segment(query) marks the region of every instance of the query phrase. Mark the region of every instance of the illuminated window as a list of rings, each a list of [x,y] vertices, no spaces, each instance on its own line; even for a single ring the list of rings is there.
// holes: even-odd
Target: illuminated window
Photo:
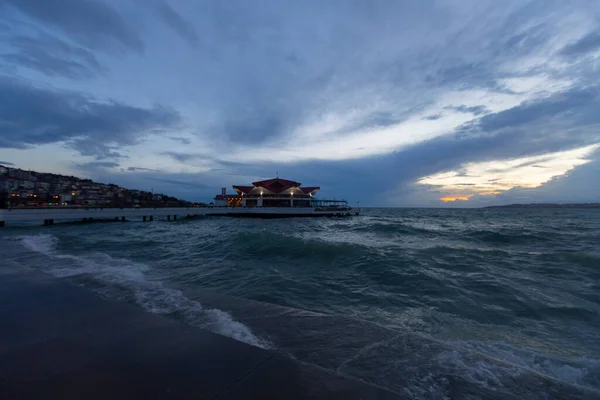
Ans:
[[[231,207],[238,207],[242,205],[242,199],[237,197],[233,198],[228,198],[227,201],[227,205]]]

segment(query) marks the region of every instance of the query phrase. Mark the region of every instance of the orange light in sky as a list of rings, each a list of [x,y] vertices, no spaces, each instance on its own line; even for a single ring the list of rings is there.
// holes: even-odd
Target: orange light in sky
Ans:
[[[462,201],[468,201],[471,196],[472,198],[473,194],[468,194],[470,195],[460,195],[448,196],[440,198],[440,200],[447,203],[447,202]]]
[[[499,191],[490,191],[488,192],[484,192],[478,193],[481,195],[497,195],[502,193]]]

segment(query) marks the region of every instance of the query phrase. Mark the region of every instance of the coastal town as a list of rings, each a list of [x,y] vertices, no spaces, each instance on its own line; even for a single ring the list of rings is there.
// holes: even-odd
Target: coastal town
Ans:
[[[182,207],[201,206],[202,204],[189,202],[173,197],[162,194],[139,190],[133,190],[121,187],[115,184],[107,184],[95,182],[89,179],[81,179],[77,177],[31,171],[0,165],[0,208],[31,207],[166,207]]]

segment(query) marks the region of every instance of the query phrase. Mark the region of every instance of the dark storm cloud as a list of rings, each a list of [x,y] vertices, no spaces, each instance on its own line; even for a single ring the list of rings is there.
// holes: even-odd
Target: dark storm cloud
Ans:
[[[484,106],[473,106],[469,107],[464,105],[459,105],[461,106],[445,107],[446,109],[450,109],[461,112],[467,112],[471,113],[475,115],[480,115],[484,114],[488,112],[487,108]]]
[[[421,103],[426,105],[435,102],[435,96],[445,89],[482,88],[489,91],[506,92],[497,82],[499,66],[529,55],[547,43],[555,35],[554,12],[545,1],[513,3],[506,7],[489,7],[483,4],[484,15],[466,12],[456,16],[465,21],[465,25],[455,29],[448,26],[450,7],[440,7],[430,2],[361,3],[349,1],[343,8],[324,2],[316,15],[308,15],[309,7],[305,10],[283,2],[257,9],[246,4],[216,3],[210,9],[211,20],[197,26],[201,37],[212,37],[219,46],[214,49],[222,69],[216,74],[223,83],[213,90],[210,106],[217,122],[206,131],[211,135],[246,144],[261,144],[289,134],[309,120],[328,114],[346,115],[357,109],[366,110],[360,121],[348,121],[348,125],[329,134],[342,136],[354,133],[358,130],[390,125],[403,120],[397,113]],[[464,110],[479,115],[485,113],[484,106],[474,106]],[[311,25],[310,32],[300,37],[292,30],[302,28]],[[388,114],[384,121],[378,121],[378,115]],[[409,46],[413,42],[420,45]]]
[[[400,151],[384,155],[355,160],[310,162],[291,168],[297,180],[313,182],[317,175],[320,186],[333,188],[333,192],[351,199],[358,195],[348,188],[354,187],[356,182],[360,182],[362,192],[380,198],[364,199],[376,204],[401,204],[386,195],[407,189],[420,178],[442,171],[459,169],[464,163],[489,161],[550,153],[572,149],[600,142],[600,117],[596,111],[600,108],[600,88],[583,90],[576,89],[535,102],[526,103],[503,112],[482,117],[468,128],[468,135],[462,130],[408,147]],[[260,167],[246,168],[237,167],[239,171],[261,174],[280,167],[266,163]],[[528,110],[532,113],[530,117],[522,117]],[[531,164],[527,162],[520,166]]]
[[[97,60],[94,54],[88,50],[70,44],[53,36],[39,33],[37,37],[17,36],[12,38],[9,43],[14,47],[14,52],[0,56],[3,61],[10,63],[37,70],[49,76],[62,76],[73,79],[82,79],[91,78],[104,71],[104,69]]]
[[[10,162],[4,161],[0,161],[0,165],[9,166],[13,165],[15,164]]]
[[[582,90],[575,89],[541,100],[529,102],[501,112],[486,115],[458,129],[455,133],[416,145],[401,154],[404,159],[407,155],[410,161],[413,155],[417,156],[412,161],[424,164],[435,165],[435,169],[451,169],[465,162],[484,161],[520,157],[528,155],[536,155],[589,145],[600,142],[600,116],[596,111],[600,106],[600,88],[596,87]]]
[[[539,101],[531,101],[502,112],[487,115],[476,121],[477,126],[484,131],[492,131],[505,128],[515,127],[535,121],[545,117],[551,117],[569,110],[576,114],[576,122],[583,123],[596,122],[600,122],[600,114],[594,112],[589,108],[590,104],[598,105],[599,101],[600,92],[598,87],[586,89],[574,89],[564,93],[560,93],[549,98]],[[596,121],[589,121],[590,118]]]
[[[600,142],[600,117],[596,111],[600,106],[600,88],[591,88],[583,90],[575,89],[533,102],[529,102],[502,112],[486,115],[453,133],[413,145],[395,152],[361,159],[334,161],[314,161],[291,164],[274,163],[265,160],[258,165],[247,165],[231,162],[220,162],[222,175],[240,175],[266,178],[274,176],[277,169],[282,177],[290,177],[306,184],[322,185],[322,195],[341,196],[353,201],[359,200],[364,204],[400,204],[401,200],[394,200],[398,192],[404,190],[406,195],[412,190],[416,193],[422,190],[421,198],[413,204],[426,200],[427,190],[418,185],[417,189],[411,189],[414,183],[422,177],[443,171],[460,169],[463,164],[470,162],[481,162],[543,154],[576,148]],[[167,153],[181,163],[199,159],[208,159],[204,155],[193,153]],[[361,193],[368,193],[368,198],[353,190],[360,181]]]
[[[292,112],[285,107],[275,104],[265,104],[270,100],[267,98],[256,98],[256,103],[245,105],[239,108],[235,114],[228,110],[221,116],[220,122],[210,129],[209,134],[232,141],[243,143],[254,143],[258,144],[281,135],[286,132],[294,126]],[[297,112],[301,113],[300,108]],[[234,103],[238,101],[233,100]]]
[[[2,133],[0,137],[0,148],[24,148],[35,145],[60,142],[64,142],[84,155],[90,155],[99,158],[122,157],[121,153],[115,151],[118,147],[136,144],[145,135],[150,132],[157,132],[168,127],[176,125],[179,121],[179,115],[173,111],[160,106],[149,109],[140,108],[113,101],[102,102],[81,94],[35,87],[21,81],[0,76],[0,129]]]
[[[440,84],[454,84],[459,82],[462,83],[468,82],[470,84],[477,82],[493,81],[493,77],[487,63],[480,62],[482,63],[467,63],[445,68],[441,68],[437,70],[435,75],[430,75],[426,80]]]
[[[75,150],[84,156],[92,156],[99,160],[101,159],[114,158],[127,158],[129,157],[117,150],[122,146],[111,141],[105,142],[90,140],[90,138],[86,136],[86,137],[68,140],[65,145],[67,147]],[[126,142],[121,144],[127,144]]]
[[[586,35],[574,43],[571,44],[564,47],[561,53],[566,56],[576,56],[584,54],[600,48],[600,31],[595,31]]]
[[[158,170],[148,168],[138,167],[129,167],[128,166],[127,171],[132,172],[140,171],[157,172]]]
[[[97,64],[99,59],[114,71],[105,80],[139,101],[156,99],[181,106],[192,115],[192,129],[160,142],[159,153],[178,162],[217,168],[194,177],[123,167],[123,172],[93,164],[86,166],[107,177],[111,172],[136,185],[154,183],[192,194],[197,181],[212,180],[244,184],[254,178],[272,177],[278,169],[281,176],[324,187],[323,195],[368,196],[374,204],[392,201],[390,192],[411,184],[425,175],[459,167],[465,163],[523,156],[578,147],[598,141],[598,94],[591,89],[570,88],[567,92],[494,114],[481,103],[502,107],[504,98],[494,99],[496,93],[512,94],[499,83],[508,78],[545,76],[548,82],[565,78],[585,88],[597,83],[591,67],[553,67],[563,19],[576,17],[576,5],[543,0],[502,2],[409,2],[264,2],[257,5],[246,1],[214,2],[140,0],[136,3],[93,0],[67,0],[60,2],[45,0],[9,0],[18,17],[31,25],[18,32],[21,42],[14,41],[4,61],[34,69],[47,75],[79,79],[93,77],[103,72]],[[135,165],[135,148],[124,148],[140,142],[146,132],[173,126],[180,118],[172,111],[159,107],[144,109],[113,102],[100,102],[88,97],[0,81],[0,102],[0,147],[22,147],[58,142],[103,161],[127,158]],[[455,111],[474,114],[476,119],[455,132],[382,155],[343,161],[318,161],[284,164],[260,160],[254,166],[228,162],[227,148],[251,151],[266,146],[276,149],[286,139],[301,142],[295,132],[309,132],[307,140],[332,146],[343,144],[344,136],[391,126],[412,119],[431,119],[425,125],[444,127],[442,122]],[[134,27],[139,27],[150,50],[143,57],[129,57],[126,64],[107,57],[95,59],[90,51],[142,52],[145,46]],[[563,56],[579,55],[599,48],[593,33],[563,48]],[[191,149],[191,132],[212,140],[205,149]],[[45,42],[31,32],[50,32],[64,44]],[[353,146],[367,150],[375,145],[367,138]],[[86,90],[98,90],[98,81],[83,84]],[[548,61],[529,68],[531,59]],[[424,140],[418,132],[410,132],[416,141]],[[4,23],[0,21],[0,31],[11,32]],[[307,152],[303,142],[297,150]]]
[[[79,164],[77,166],[82,169],[87,170],[91,170],[101,168],[114,168],[119,167],[119,163],[115,162],[105,161],[92,161],[94,162],[90,162]]]
[[[196,32],[193,26],[188,22],[166,1],[158,0],[154,0],[152,3],[161,19],[174,31],[182,38],[189,42],[192,45],[197,45],[199,40]]]
[[[90,48],[112,50],[116,48],[129,50],[141,53],[144,49],[144,45],[141,40],[117,11],[104,2],[93,0],[62,0],[58,3],[54,1],[42,0],[3,0],[22,12],[50,26],[57,28],[77,42]]]
[[[374,14],[370,18],[392,14],[384,19],[394,21],[399,25],[409,18],[393,6],[390,10],[351,3],[343,7],[336,7],[324,2],[316,18],[309,8],[274,2],[262,8],[243,2],[234,3],[218,2],[206,7],[205,14],[211,17],[206,19],[199,15],[197,25],[200,37],[209,37],[216,46],[209,51],[217,61],[217,70],[210,73],[218,78],[205,84],[204,92],[211,94],[208,106],[214,110],[215,120],[205,132],[211,135],[237,142],[259,144],[286,134],[302,124],[304,118],[314,113],[325,113],[335,107],[330,98],[340,99],[352,87],[359,88],[373,81],[373,72],[355,69],[359,50],[366,47],[365,39],[371,32],[381,36],[384,31],[364,26],[366,18],[361,21],[360,8]],[[307,35],[297,35],[307,21],[316,25]],[[355,22],[365,29],[364,38],[350,28]],[[355,104],[340,104],[343,113]],[[371,59],[366,53],[364,60]]]
[[[185,163],[194,160],[203,158],[207,158],[204,155],[195,153],[189,153],[170,151],[164,151],[166,152],[161,152],[160,155],[164,155],[182,163]]]
[[[481,117],[466,127],[461,127],[454,133],[419,143],[389,154],[360,159],[339,161],[313,161],[287,166],[265,161],[259,166],[228,165],[225,169],[229,173],[243,173],[250,175],[271,176],[276,169],[292,171],[295,178],[300,181],[314,182],[316,176],[323,187],[330,187],[346,197],[357,196],[351,192],[344,194],[345,189],[355,187],[355,182],[360,182],[361,191],[375,196],[403,185],[411,184],[422,177],[446,170],[456,170],[466,162],[480,162],[542,154],[580,147],[600,142],[600,116],[597,112],[600,107],[600,88],[596,87],[583,90],[575,89],[540,100],[529,102],[507,110]],[[178,154],[180,159],[185,159],[185,155]],[[191,158],[199,155],[186,154]]]
[[[150,176],[146,176],[145,180],[146,179],[151,181],[167,183],[180,186],[184,186],[196,188],[198,189],[203,188],[208,188],[207,186],[200,183],[196,179],[188,180],[180,180],[169,178],[165,178]]]
[[[230,166],[239,166],[246,165],[240,163],[222,160],[221,160],[214,156],[206,153],[190,152],[165,151],[157,154],[161,155],[166,156],[174,160],[185,164],[187,163],[192,164],[196,161],[210,162],[216,166],[223,166],[221,165]]]
[[[188,145],[192,143],[191,139],[183,137],[170,137],[168,138],[174,141],[178,142],[185,145]]]

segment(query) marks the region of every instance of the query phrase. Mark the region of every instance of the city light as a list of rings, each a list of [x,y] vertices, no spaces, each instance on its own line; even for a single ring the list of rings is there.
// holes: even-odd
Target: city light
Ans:
[[[178,198],[171,198],[165,199],[162,195],[152,198],[151,193],[139,190],[134,190],[81,179],[75,177],[52,174],[46,174],[9,167],[0,170],[0,207],[35,207],[58,206],[81,207],[81,206],[102,207],[162,206],[166,205],[175,206],[180,206],[188,203]],[[6,197],[2,205],[2,191]]]

